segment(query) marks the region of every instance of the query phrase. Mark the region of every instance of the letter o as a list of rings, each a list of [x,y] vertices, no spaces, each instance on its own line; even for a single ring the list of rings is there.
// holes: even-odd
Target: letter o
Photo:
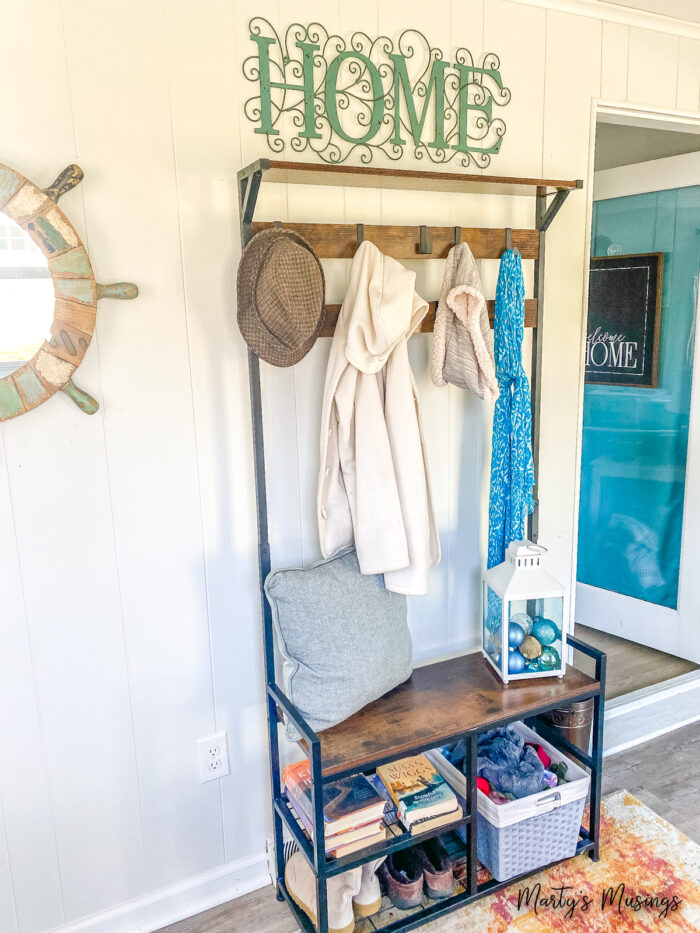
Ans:
[[[608,345],[601,341],[592,345],[590,353],[590,358],[594,366],[603,366],[607,364],[609,355],[608,350]],[[595,357],[595,352],[596,348],[602,346],[604,350],[604,355],[603,359],[599,362]]]
[[[366,143],[375,136],[381,125],[384,115],[385,108],[384,91],[378,68],[363,53],[352,51],[347,51],[340,54],[332,61],[327,70],[324,87],[324,93],[326,112],[333,131],[347,142],[358,144]],[[366,102],[372,106],[372,114],[368,130],[362,137],[350,137],[342,127],[339,116],[336,97],[337,93],[337,80],[340,67],[347,58],[355,58],[362,62],[369,72],[372,88],[372,99]]]

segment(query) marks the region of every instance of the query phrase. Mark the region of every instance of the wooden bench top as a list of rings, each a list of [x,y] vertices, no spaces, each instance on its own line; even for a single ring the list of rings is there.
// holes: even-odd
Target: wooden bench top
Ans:
[[[358,770],[378,759],[399,758],[417,746],[431,742],[437,745],[459,732],[487,729],[498,721],[526,718],[545,708],[582,699],[598,691],[599,682],[575,668],[569,666],[563,678],[545,678],[502,684],[481,654],[478,652],[416,668],[409,680],[338,725],[320,732],[324,776],[352,768]]]

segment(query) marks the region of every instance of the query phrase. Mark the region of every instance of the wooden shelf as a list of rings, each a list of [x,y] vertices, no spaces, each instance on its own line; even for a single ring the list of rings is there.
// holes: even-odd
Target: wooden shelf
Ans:
[[[575,668],[568,667],[564,678],[538,679],[511,683],[507,687],[500,682],[479,652],[416,668],[408,681],[338,725],[320,732],[324,776],[360,769],[379,760],[389,760],[413,753],[416,747],[441,744],[454,735],[472,730],[484,730],[503,719],[516,720],[532,716],[544,708],[561,705],[592,696],[599,688],[599,682]]]
[[[263,170],[265,182],[292,184],[351,186],[390,189],[402,189],[428,191],[469,192],[516,196],[535,196],[538,188],[574,190],[583,186],[582,180],[499,176],[493,176],[474,173],[385,168],[375,168],[370,166],[336,165],[265,159],[261,159],[239,172],[239,179],[248,176],[257,170]]]

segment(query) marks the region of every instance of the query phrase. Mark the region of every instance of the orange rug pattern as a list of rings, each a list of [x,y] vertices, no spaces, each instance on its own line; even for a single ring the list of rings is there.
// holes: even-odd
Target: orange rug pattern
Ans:
[[[663,933],[700,933],[700,847],[624,790],[606,797],[602,804],[600,861],[595,863],[585,854],[562,862],[498,893],[447,915],[423,927],[429,933]],[[408,913],[398,910],[385,896],[380,913],[357,924],[354,933],[373,933]],[[491,877],[483,868],[479,870],[479,882]],[[425,897],[423,907],[432,903]]]
[[[698,933],[700,929],[700,847],[624,790],[605,798],[602,808],[600,861],[595,863],[586,854],[563,862],[523,882],[434,922],[425,928],[432,933],[567,933]],[[531,892],[530,905],[525,904],[526,888]],[[538,903],[536,910],[534,902],[536,892]]]

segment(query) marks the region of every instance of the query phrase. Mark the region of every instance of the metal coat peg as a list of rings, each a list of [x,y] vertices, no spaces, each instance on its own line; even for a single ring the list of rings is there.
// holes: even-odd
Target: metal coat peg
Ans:
[[[454,226],[454,242],[455,246],[459,245],[461,242],[462,230],[461,226]]]
[[[277,228],[281,228],[282,224],[282,222],[278,220],[274,221],[274,227]]]
[[[420,233],[419,254],[432,254],[432,243],[429,243],[427,237],[427,225],[420,225]]]
[[[358,246],[362,244],[364,240],[364,224],[359,222],[356,226],[356,234]]]
[[[512,228],[508,227],[506,230],[506,247],[505,245],[506,250],[512,250]]]

